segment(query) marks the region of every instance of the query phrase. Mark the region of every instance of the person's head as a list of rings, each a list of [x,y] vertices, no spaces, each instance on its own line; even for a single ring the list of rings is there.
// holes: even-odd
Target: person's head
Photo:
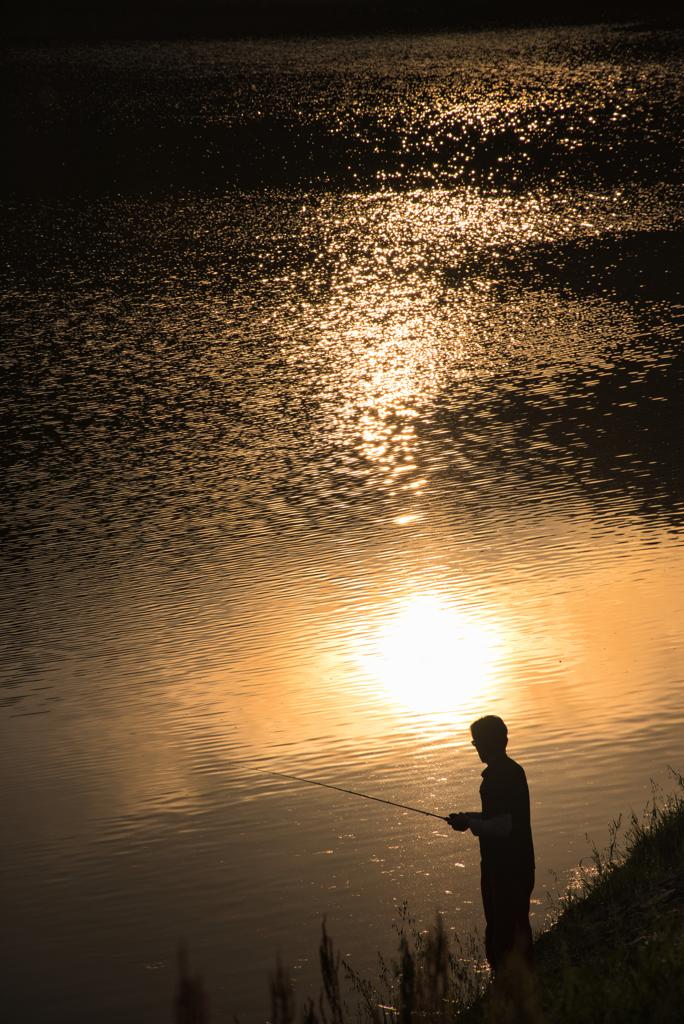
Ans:
[[[489,763],[505,752],[508,740],[507,727],[500,717],[492,715],[487,715],[474,722],[470,728],[473,743],[483,763]]]

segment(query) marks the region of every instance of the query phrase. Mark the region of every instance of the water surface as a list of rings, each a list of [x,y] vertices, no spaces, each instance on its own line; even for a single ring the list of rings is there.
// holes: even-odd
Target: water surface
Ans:
[[[443,814],[476,806],[479,771],[466,730],[482,712],[502,714],[530,782],[538,869],[534,925],[544,923],[548,889],[558,891],[617,814],[644,810],[653,778],[667,789],[667,764],[682,770],[682,459],[677,410],[682,387],[681,40],[676,35],[600,28],[367,40],[113,45],[16,50],[8,59],[13,190],[7,205],[4,394],[5,517],[2,661],[6,916],[11,934],[9,1004],[28,1021],[168,1021],[177,940],[184,937],[207,982],[215,1020],[235,1011],[245,1023],[268,1019],[267,976],[280,950],[301,994],[317,992],[317,942],[322,916],[348,962],[373,977],[376,950],[393,951],[390,923],[405,898],[423,928],[439,909],[455,931],[480,927],[477,845],[430,818],[251,771],[253,766],[316,779]]]

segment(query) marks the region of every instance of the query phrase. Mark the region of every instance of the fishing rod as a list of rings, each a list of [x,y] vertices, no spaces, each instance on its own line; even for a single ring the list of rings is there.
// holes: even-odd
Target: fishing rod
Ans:
[[[253,771],[308,784],[315,785],[373,801],[379,802],[443,820],[448,822],[448,818],[431,812],[377,797],[314,780],[298,777],[253,766],[235,762],[228,762],[231,764],[249,771]]]

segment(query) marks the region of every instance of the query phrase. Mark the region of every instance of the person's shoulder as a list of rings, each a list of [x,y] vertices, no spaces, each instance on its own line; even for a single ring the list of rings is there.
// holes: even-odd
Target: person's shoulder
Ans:
[[[516,779],[525,780],[526,776],[523,767],[506,754],[491,762],[482,773],[483,778],[495,779]]]
[[[505,756],[505,761],[509,767],[516,770],[523,771],[523,769],[521,765],[510,757],[507,753]]]
[[[513,775],[526,780],[526,775],[523,767],[507,755],[506,755],[505,760],[502,764],[502,770],[511,775]]]

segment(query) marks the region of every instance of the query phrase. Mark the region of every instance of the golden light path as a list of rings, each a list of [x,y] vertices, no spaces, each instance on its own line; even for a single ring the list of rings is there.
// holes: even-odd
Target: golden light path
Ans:
[[[493,629],[454,606],[449,606],[437,594],[425,594],[409,599],[379,625],[374,638],[369,643],[370,650],[359,651],[359,660],[366,671],[376,678],[387,699],[417,713],[445,712],[484,696],[490,688],[489,678],[498,659],[495,649],[502,646]]]

